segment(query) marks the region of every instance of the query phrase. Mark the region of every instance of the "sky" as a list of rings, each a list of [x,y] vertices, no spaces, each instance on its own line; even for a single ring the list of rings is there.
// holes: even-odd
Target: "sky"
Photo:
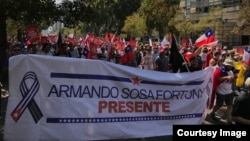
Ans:
[[[62,2],[64,0],[56,0],[56,4],[58,4]],[[72,1],[74,0],[69,0]]]
[[[61,0],[56,0],[56,4],[61,3],[63,1]]]

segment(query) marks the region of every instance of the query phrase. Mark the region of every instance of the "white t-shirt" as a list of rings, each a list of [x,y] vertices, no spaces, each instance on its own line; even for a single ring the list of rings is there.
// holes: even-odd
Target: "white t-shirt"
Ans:
[[[223,82],[219,85],[217,89],[217,93],[224,95],[231,94],[233,92],[232,87],[232,85],[233,81],[225,81]],[[226,73],[234,78],[234,73],[231,71],[229,71]]]

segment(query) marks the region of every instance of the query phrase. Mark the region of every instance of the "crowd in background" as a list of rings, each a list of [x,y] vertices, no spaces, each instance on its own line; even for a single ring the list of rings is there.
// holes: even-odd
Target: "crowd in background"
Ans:
[[[241,91],[241,88],[245,88],[245,93],[250,93],[246,90],[250,89],[250,80],[246,81],[245,85],[240,86],[236,86],[236,80],[239,72],[239,68],[235,67],[236,62],[241,63],[243,54],[239,54],[234,50],[229,50],[225,47],[217,46],[211,47],[205,46],[198,48],[194,46],[190,47],[182,47],[179,51],[182,56],[184,61],[178,71],[179,73],[186,72],[191,72],[203,70],[207,67],[215,67],[212,99],[210,105],[211,113],[208,115],[215,121],[219,121],[215,113],[225,104],[227,108],[226,112],[227,124],[233,124],[235,119],[237,124],[238,123],[248,124],[250,120],[250,111],[243,112],[244,111],[241,106],[233,107],[235,96],[239,95]],[[79,44],[63,43],[59,45],[48,43],[44,43],[43,45],[33,44],[27,47],[23,47],[22,45],[17,43],[18,44],[10,45],[6,53],[8,57],[20,54],[33,54],[62,57],[70,57],[82,59],[96,59],[104,61],[109,61],[115,63],[152,71],[172,72],[172,64],[170,63],[171,45],[168,45],[163,47],[157,46],[153,47],[148,44],[140,43],[135,47],[132,48],[127,44],[122,53],[113,45],[111,50],[104,44],[97,49],[97,54],[93,55],[89,58],[89,49],[85,46]],[[4,85],[8,85],[8,58],[3,66],[1,81],[2,81]],[[128,52],[132,53],[132,59],[125,62],[122,61],[122,57]],[[242,116],[242,112],[246,118],[245,122],[239,121],[236,117]],[[249,69],[245,68],[247,75]],[[249,76],[245,76],[246,80]],[[234,113],[232,117],[232,112]]]

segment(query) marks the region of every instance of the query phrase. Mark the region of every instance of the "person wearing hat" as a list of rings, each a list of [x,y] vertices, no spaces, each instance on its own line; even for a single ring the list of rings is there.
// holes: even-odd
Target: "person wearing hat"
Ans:
[[[240,92],[239,96],[237,96],[234,102],[232,112],[232,119],[237,125],[240,124],[250,125],[250,93],[250,77],[248,77],[245,82],[245,88],[246,90]]]
[[[224,63],[223,61],[223,66],[217,67],[214,73],[213,78],[213,92],[212,96],[216,96],[216,100],[215,105],[212,110],[210,114],[211,119],[217,122],[220,120],[214,115],[223,105],[225,101],[226,107],[226,112],[227,124],[232,124],[231,114],[232,110],[233,101],[234,97],[232,86],[233,86],[234,78],[235,78],[234,75],[233,71],[234,67],[234,62],[230,59],[225,59]],[[212,99],[211,102],[214,102]]]
[[[226,58],[233,60],[231,61],[236,61],[235,58],[236,51],[233,49],[234,50],[229,50],[228,53],[228,57]]]

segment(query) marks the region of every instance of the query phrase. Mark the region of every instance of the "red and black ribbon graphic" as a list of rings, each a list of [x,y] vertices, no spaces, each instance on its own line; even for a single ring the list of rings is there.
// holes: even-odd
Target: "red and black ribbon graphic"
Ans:
[[[35,73],[33,72],[27,72],[24,76],[22,81],[20,85],[20,91],[21,93],[23,98],[21,100],[15,108],[11,114],[11,116],[15,122],[19,122],[18,121],[27,107],[28,108],[36,124],[40,119],[41,119],[43,115],[40,109],[34,99],[34,97],[37,93],[39,89],[39,82]]]

